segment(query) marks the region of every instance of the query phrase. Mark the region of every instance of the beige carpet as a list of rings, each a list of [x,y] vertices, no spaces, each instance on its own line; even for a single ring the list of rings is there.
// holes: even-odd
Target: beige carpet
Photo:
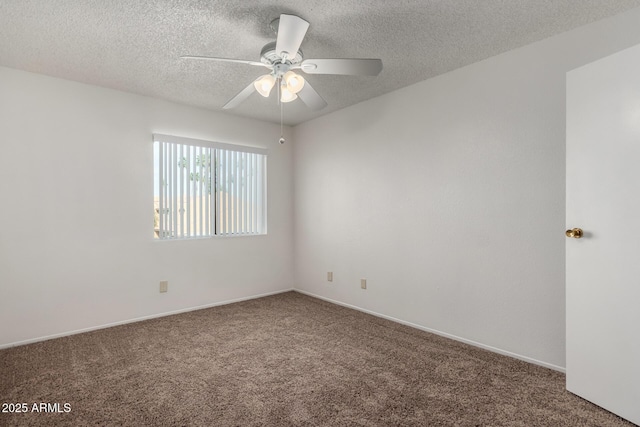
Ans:
[[[28,403],[29,413],[0,413],[0,425],[212,426],[631,426],[617,417],[565,391],[562,374],[295,293],[289,293],[82,334],[0,351],[0,403]],[[34,403],[43,402],[58,413],[31,412]]]

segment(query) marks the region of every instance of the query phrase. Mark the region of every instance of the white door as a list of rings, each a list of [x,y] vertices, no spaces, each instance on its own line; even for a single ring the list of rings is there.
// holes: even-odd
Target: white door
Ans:
[[[572,392],[636,424],[640,424],[640,49],[639,45],[567,73],[567,219],[567,229],[580,228],[584,230],[583,238],[566,237],[566,299],[567,389]]]

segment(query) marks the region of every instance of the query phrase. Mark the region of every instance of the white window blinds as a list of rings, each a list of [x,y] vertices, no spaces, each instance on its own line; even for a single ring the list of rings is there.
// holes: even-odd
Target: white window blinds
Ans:
[[[154,159],[155,191],[154,195],[155,237],[159,239],[178,239],[204,237],[215,235],[254,235],[266,233],[266,165],[267,151],[264,149],[211,142],[165,135],[154,134]]]

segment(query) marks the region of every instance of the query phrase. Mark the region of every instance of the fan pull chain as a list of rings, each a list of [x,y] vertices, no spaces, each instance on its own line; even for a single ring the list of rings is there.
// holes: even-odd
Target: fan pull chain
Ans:
[[[283,135],[283,112],[284,104],[281,100],[280,87],[281,83],[281,79],[278,79],[278,101],[280,105],[280,115],[281,135],[279,141],[280,145],[285,143],[285,139]]]

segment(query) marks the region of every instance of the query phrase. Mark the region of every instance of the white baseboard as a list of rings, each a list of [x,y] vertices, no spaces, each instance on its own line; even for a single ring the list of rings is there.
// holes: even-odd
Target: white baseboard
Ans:
[[[62,337],[98,330],[121,325],[162,317],[188,312],[203,309],[249,300],[255,299],[292,291],[295,290],[291,288],[267,293],[218,302],[161,313],[135,318],[106,324],[45,336],[35,338],[6,344],[0,344],[0,350],[12,347],[34,343]]]
[[[294,289],[294,291],[335,304],[349,308],[401,324],[424,331],[477,347],[493,352],[547,368],[564,373],[566,373],[566,368],[541,361],[477,342],[423,326],[382,314],[356,306],[331,299],[298,289]]]
[[[244,297],[166,312],[130,319],[87,328],[86,328],[5,344],[0,344],[0,350],[12,347],[34,343],[48,340],[107,328],[177,314],[250,300],[292,291],[297,292],[332,303],[359,311],[414,328],[428,332],[464,343],[510,357],[564,373],[566,373],[566,369],[562,367],[487,345],[406,321],[382,314],[356,306],[314,294],[310,292],[292,288],[272,292]]]

